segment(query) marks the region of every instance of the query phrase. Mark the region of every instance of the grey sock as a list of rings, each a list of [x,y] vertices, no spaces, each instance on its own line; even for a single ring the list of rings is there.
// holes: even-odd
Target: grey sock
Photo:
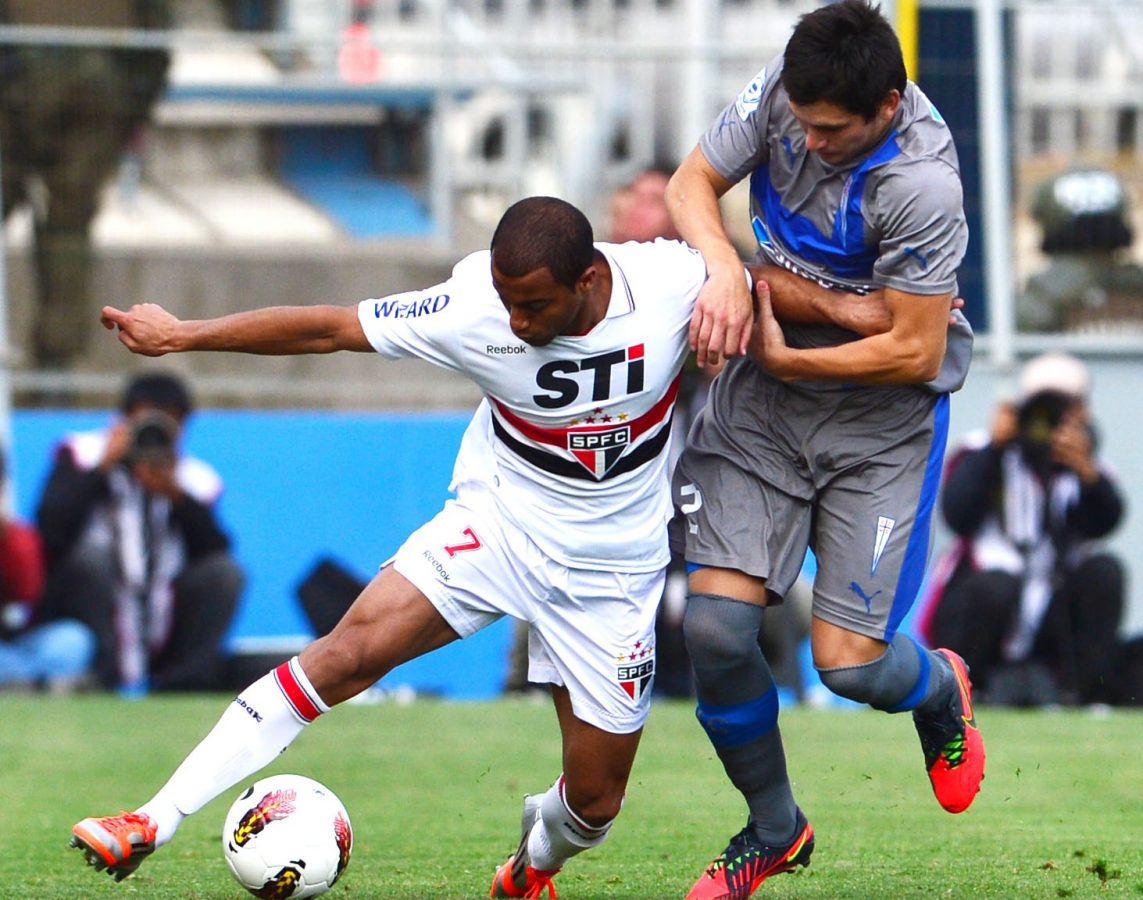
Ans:
[[[752,604],[708,594],[690,594],[684,620],[684,634],[694,670],[698,703],[697,715],[712,742],[730,780],[745,798],[757,836],[766,843],[780,843],[788,839],[796,823],[797,809],[790,784],[778,724],[777,690],[770,670],[757,641],[764,608]]]
[[[940,655],[922,647],[906,635],[898,633],[879,658],[857,666],[818,669],[822,682],[832,691],[840,696],[889,712],[913,710],[924,713],[941,706],[951,685],[951,672],[948,665]]]

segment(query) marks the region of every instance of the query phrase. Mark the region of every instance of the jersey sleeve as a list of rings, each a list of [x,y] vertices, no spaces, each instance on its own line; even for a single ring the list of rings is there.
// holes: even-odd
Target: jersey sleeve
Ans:
[[[701,289],[707,277],[707,269],[705,259],[700,252],[684,242],[669,239],[657,238],[651,246],[658,255],[654,263],[664,283],[674,285],[684,297],[691,297],[689,305],[693,305],[693,300]]]
[[[739,182],[758,166],[766,164],[769,159],[769,148],[767,142],[771,109],[774,99],[780,85],[781,59],[779,55],[758,72],[733,101],[725,108],[700,140],[700,149],[711,166],[731,183]]]
[[[367,339],[379,354],[392,359],[416,357],[454,371],[462,371],[461,340],[474,305],[482,301],[481,290],[491,290],[487,250],[470,255],[457,264],[448,280],[431,287],[363,301],[358,305],[358,317]]]
[[[879,198],[890,198],[887,206],[879,207],[877,227],[881,234],[879,254],[874,266],[874,283],[914,294],[935,295],[956,290],[956,271],[966,253],[968,230],[963,207],[963,191],[960,178],[952,167],[939,160],[924,160],[895,170],[882,181],[877,190]]]

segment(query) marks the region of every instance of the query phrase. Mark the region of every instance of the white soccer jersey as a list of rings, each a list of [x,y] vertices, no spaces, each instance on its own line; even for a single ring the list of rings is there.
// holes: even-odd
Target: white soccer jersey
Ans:
[[[670,425],[682,365],[688,353],[687,332],[696,297],[707,275],[701,255],[680,242],[658,240],[653,243],[597,244],[612,268],[612,294],[605,318],[584,336],[560,336],[544,347],[531,347],[511,332],[508,315],[492,284],[489,251],[473,253],[457,264],[450,279],[435,287],[362,302],[357,312],[366,336],[376,351],[389,358],[416,356],[471,377],[485,395],[463,437],[450,488],[469,502],[481,492],[494,496],[499,512],[518,525],[548,556],[570,567],[630,572],[652,571],[667,564],[666,524],[672,512],[667,484]]]

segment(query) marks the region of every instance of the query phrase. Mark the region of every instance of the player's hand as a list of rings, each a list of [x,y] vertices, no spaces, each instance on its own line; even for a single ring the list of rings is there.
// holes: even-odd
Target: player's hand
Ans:
[[[753,317],[753,305],[741,264],[734,267],[720,269],[711,266],[709,275],[697,298],[688,336],[690,346],[696,353],[697,362],[701,365],[718,365],[727,357],[742,354],[748,350]]]
[[[160,356],[178,349],[175,338],[180,320],[156,304],[146,303],[135,305],[125,311],[109,306],[102,307],[101,322],[107,330],[118,329],[118,340],[132,352],[147,356]]]
[[[751,353],[760,364],[776,377],[782,377],[781,366],[784,352],[788,349],[783,331],[774,314],[771,303],[769,285],[762,280],[755,283],[755,294],[758,305],[758,314],[750,346]]]

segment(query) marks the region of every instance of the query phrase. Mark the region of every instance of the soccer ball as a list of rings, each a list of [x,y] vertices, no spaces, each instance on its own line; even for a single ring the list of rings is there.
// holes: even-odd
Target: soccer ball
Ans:
[[[333,792],[316,781],[296,774],[269,776],[246,788],[233,803],[226,817],[222,835],[222,844],[226,862],[239,883],[258,898],[307,898],[323,894],[338,880],[349,862],[353,841],[351,824],[344,806]]]

